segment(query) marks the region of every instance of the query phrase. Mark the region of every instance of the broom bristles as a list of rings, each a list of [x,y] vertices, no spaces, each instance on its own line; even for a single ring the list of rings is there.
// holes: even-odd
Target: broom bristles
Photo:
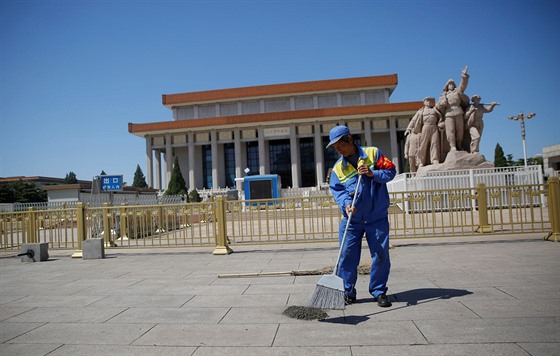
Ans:
[[[344,291],[339,290],[320,285],[317,285],[315,290],[309,299],[308,303],[308,307],[314,308],[327,309],[337,309],[341,310],[345,309]]]

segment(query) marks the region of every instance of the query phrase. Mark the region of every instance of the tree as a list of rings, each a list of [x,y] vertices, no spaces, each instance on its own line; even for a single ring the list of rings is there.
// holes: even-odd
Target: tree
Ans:
[[[507,167],[508,163],[505,157],[504,152],[502,148],[498,142],[495,149],[495,153],[494,162],[495,167]]]
[[[132,186],[134,187],[141,188],[148,188],[148,184],[147,183],[144,175],[139,165],[138,164],[135,172]]]
[[[506,155],[507,159],[507,166],[514,166],[516,165],[514,161],[513,160],[513,156],[512,154],[508,154]]]
[[[186,195],[187,193],[186,183],[184,179],[180,170],[179,161],[178,163],[178,158],[176,155],[174,162],[174,164],[170,180],[168,186],[167,190],[165,191],[165,195]]]
[[[76,176],[76,174],[74,172],[70,171],[70,172],[66,174],[65,181],[66,184],[74,184],[78,182]]]
[[[103,169],[100,174],[100,176],[102,176],[107,175],[105,171]]]
[[[47,202],[47,192],[42,189],[38,188],[35,183],[29,182],[24,182],[20,179],[18,182],[0,185],[0,203],[13,203],[17,202],[21,203],[42,202]]]
[[[188,202],[198,202],[202,201],[202,200],[197,190],[195,189],[194,189],[190,191],[188,197]]]

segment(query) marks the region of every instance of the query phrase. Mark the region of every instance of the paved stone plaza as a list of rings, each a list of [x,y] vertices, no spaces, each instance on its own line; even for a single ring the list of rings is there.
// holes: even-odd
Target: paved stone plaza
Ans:
[[[0,260],[0,351],[1,356],[23,355],[277,355],[560,355],[560,244],[543,240],[543,234],[393,240],[391,277],[389,281],[391,308],[381,309],[367,294],[367,276],[359,275],[358,302],[341,311],[329,311],[326,320],[296,320],[282,314],[287,307],[293,305],[303,306],[315,288],[319,275],[236,278],[217,278],[220,274],[314,270],[333,265],[338,251],[335,243],[233,246],[234,253],[226,256],[212,255],[212,248],[140,249],[106,249],[106,259],[83,260],[70,257],[74,251],[51,250],[49,261],[35,263],[23,262],[13,254],[2,253]]]

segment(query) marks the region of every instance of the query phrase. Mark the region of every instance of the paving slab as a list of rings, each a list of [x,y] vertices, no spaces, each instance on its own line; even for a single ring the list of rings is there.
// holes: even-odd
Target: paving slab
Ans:
[[[151,324],[97,324],[91,323],[87,324],[67,323],[48,323],[32,329],[24,334],[12,339],[7,342],[10,343],[39,344],[51,343],[64,344],[96,344],[105,345],[112,344],[129,345],[150,330],[155,325]],[[19,323],[9,323],[16,326]]]
[[[0,342],[4,343],[9,341],[23,334],[44,325],[44,323],[34,323],[30,322],[18,323],[11,323],[3,321],[0,326]]]
[[[194,352],[193,356],[275,356],[340,356],[350,356],[352,355],[350,347],[200,347]]]
[[[519,317],[517,318],[466,319],[438,320],[415,320],[414,323],[425,337],[429,343],[437,344],[458,343],[479,343],[518,342],[560,343],[560,317],[536,318]]]
[[[257,297],[253,295],[214,295],[196,296],[186,303],[185,307],[252,307],[271,307],[275,306],[286,307],[288,299],[290,295],[286,293],[280,294],[262,294]]]
[[[529,354],[533,356],[542,355],[558,355],[560,351],[560,345],[557,343],[519,343],[518,345],[525,350]]]
[[[0,354],[8,356],[35,356],[52,355],[52,352],[56,350],[63,345],[57,344],[7,344],[5,343],[0,345]]]
[[[3,321],[23,313],[28,311],[32,309],[33,308],[25,308],[11,307],[13,308],[5,307],[0,307],[0,321]]]
[[[37,293],[41,295],[32,295],[21,298],[8,303],[3,304],[3,307],[84,307],[101,299],[103,296],[91,296],[87,295],[81,296],[45,296],[41,293]]]
[[[560,295],[560,287],[556,285],[545,285],[541,286],[523,286],[507,287],[503,287],[495,288],[510,296],[513,298],[521,300],[534,300],[538,295],[538,298],[549,299],[558,298]]]
[[[387,346],[382,345],[378,346],[351,346],[352,356],[369,356],[373,355],[396,356],[408,355],[421,356],[454,356],[477,355],[510,356],[530,356],[523,348],[515,344],[447,344],[445,345],[409,345]]]
[[[228,312],[229,308],[193,308],[184,307],[180,308],[129,308],[113,318],[107,321],[108,324],[118,323],[123,324],[141,323],[160,324],[166,323],[187,324],[217,324],[224,316]]]
[[[481,317],[460,302],[456,301],[439,300],[427,300],[414,304],[394,302],[392,308],[381,308],[374,302],[352,304],[345,309],[345,316],[348,323],[352,324],[355,319],[357,321],[367,317],[367,321],[362,321],[368,323],[382,321],[407,320],[431,320],[462,319],[466,318],[477,319]]]
[[[179,356],[192,355],[197,347],[144,346],[104,345],[63,345],[47,355],[52,356],[73,356],[77,355],[84,356],[116,355],[121,356],[159,356],[163,355],[168,356]]]
[[[474,313],[482,318],[488,319],[491,318],[511,318],[550,317],[560,317],[560,295],[555,299],[549,299],[539,298],[538,303],[533,303],[532,300],[511,300],[489,301],[464,301],[461,303]]]
[[[120,296],[110,295],[88,305],[87,308],[123,307],[146,308],[178,308],[184,305],[196,295],[173,296],[159,295],[144,295]]]
[[[223,324],[215,325],[205,324],[201,325],[187,324],[158,324],[141,337],[134,342],[133,345],[150,345],[161,346],[161,345],[174,346],[272,346],[278,328],[278,324]]]
[[[274,342],[274,346],[346,346],[369,345],[388,345],[411,344],[426,344],[427,342],[412,321],[397,321],[373,323],[360,323],[355,325],[345,324],[344,316],[339,318],[330,318],[326,321],[310,324],[281,324]],[[362,318],[366,319],[367,315]]]
[[[28,322],[51,323],[102,323],[109,320],[122,313],[127,308],[76,308],[68,307],[64,308],[60,307],[42,307],[38,308],[34,308],[28,311],[19,314],[6,320],[8,322]]]

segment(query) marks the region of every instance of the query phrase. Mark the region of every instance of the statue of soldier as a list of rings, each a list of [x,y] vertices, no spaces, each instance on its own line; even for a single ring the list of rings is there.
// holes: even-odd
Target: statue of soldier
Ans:
[[[414,130],[415,133],[420,134],[420,145],[417,152],[416,159],[420,168],[428,164],[436,164],[440,163],[440,139],[439,130],[444,128],[442,115],[434,106],[434,98],[426,97],[424,100],[424,107],[419,110],[415,115],[417,119],[415,123]]]
[[[485,104],[480,103],[481,99],[479,95],[476,94],[471,97],[472,103],[466,112],[464,116],[466,123],[467,129],[470,135],[471,140],[470,145],[470,153],[479,153],[479,147],[480,141],[482,134],[484,125],[483,118],[484,113],[488,113],[493,111],[494,107],[499,104],[495,102],[488,104],[488,108],[485,107]]]
[[[445,122],[445,127],[446,137],[451,151],[460,150],[464,136],[464,111],[469,103],[469,98],[464,93],[467,87],[469,78],[467,65],[462,71],[461,81],[458,87],[452,79],[449,79],[445,85],[436,105],[436,109],[443,115]]]

